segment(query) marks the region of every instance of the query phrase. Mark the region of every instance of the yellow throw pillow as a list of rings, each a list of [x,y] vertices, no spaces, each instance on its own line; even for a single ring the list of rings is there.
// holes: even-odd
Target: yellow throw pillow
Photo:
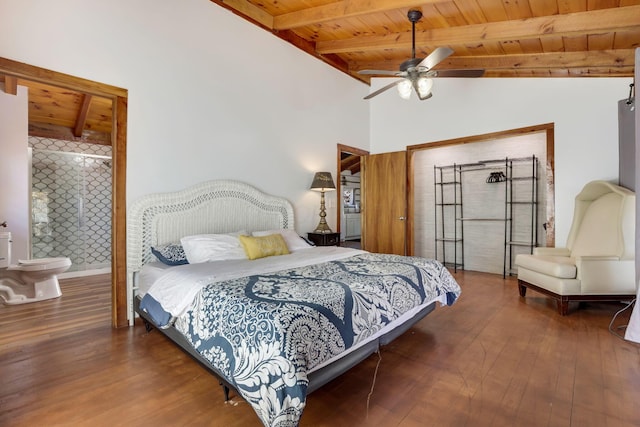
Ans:
[[[271,235],[256,237],[241,235],[239,237],[241,245],[242,245],[247,256],[251,260],[270,256],[290,254],[290,253],[283,237],[281,234],[273,234]]]

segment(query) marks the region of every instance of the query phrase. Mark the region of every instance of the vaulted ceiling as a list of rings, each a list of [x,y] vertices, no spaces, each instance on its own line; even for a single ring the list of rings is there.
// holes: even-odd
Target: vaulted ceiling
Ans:
[[[424,16],[416,25],[416,57],[425,57],[437,47],[450,47],[455,53],[436,66],[437,70],[460,69],[485,69],[485,77],[565,77],[632,76],[634,68],[633,49],[640,46],[640,0],[341,0],[211,0],[356,78],[366,81],[370,78],[357,73],[362,69],[397,71],[401,63],[412,55],[412,34],[407,12],[413,9],[420,10]]]
[[[423,16],[416,24],[416,57],[426,57],[438,47],[449,47],[455,52],[434,67],[436,71],[458,69],[485,69],[484,77],[632,77],[634,72],[634,49],[640,46],[640,0],[296,0],[212,0],[212,7],[223,7],[356,79],[369,83],[371,76],[358,74],[363,69],[398,71],[401,63],[412,56],[412,28],[407,16],[408,10],[420,10]],[[55,137],[65,137],[99,143],[110,143],[112,124],[111,100],[20,79],[0,76],[0,80],[11,93],[18,85],[29,86],[29,116],[30,134]]]

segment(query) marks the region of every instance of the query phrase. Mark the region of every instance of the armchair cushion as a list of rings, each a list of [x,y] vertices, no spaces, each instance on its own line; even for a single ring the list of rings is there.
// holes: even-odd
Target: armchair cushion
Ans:
[[[559,256],[545,256],[518,254],[516,257],[515,263],[520,267],[558,278],[573,279],[577,277],[577,271],[575,263],[573,259],[569,257]]]
[[[533,250],[533,255],[554,256],[568,257],[572,255],[568,248],[544,247],[535,247]]]

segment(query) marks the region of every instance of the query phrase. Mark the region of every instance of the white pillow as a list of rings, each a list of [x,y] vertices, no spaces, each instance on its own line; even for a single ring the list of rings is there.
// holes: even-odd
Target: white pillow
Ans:
[[[282,235],[288,248],[290,252],[295,251],[301,249],[309,248],[310,246],[306,241],[297,234],[295,230],[291,229],[280,229],[276,230],[257,231],[252,233],[253,236],[258,237],[270,235],[278,233]]]
[[[212,261],[243,259],[247,259],[246,253],[240,243],[238,235],[247,233],[232,233],[230,234],[210,234],[187,236],[180,239],[187,259],[190,264]]]

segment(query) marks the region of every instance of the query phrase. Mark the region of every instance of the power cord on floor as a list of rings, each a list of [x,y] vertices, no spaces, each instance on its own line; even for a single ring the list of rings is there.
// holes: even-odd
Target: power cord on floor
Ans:
[[[379,358],[375,369],[372,383],[370,391],[367,397],[366,410],[366,419],[368,419],[369,411],[369,407],[370,399],[373,393],[376,381],[378,371],[382,358],[380,349],[378,349],[377,353]]]
[[[609,331],[614,335],[624,340],[624,336],[615,331],[617,330],[624,329],[629,325],[623,325],[617,326],[614,330],[613,326],[613,322],[614,323],[618,315],[625,311],[634,305],[634,304],[636,300],[635,298],[629,302],[626,306],[617,312],[616,312],[611,321],[609,325]]]

